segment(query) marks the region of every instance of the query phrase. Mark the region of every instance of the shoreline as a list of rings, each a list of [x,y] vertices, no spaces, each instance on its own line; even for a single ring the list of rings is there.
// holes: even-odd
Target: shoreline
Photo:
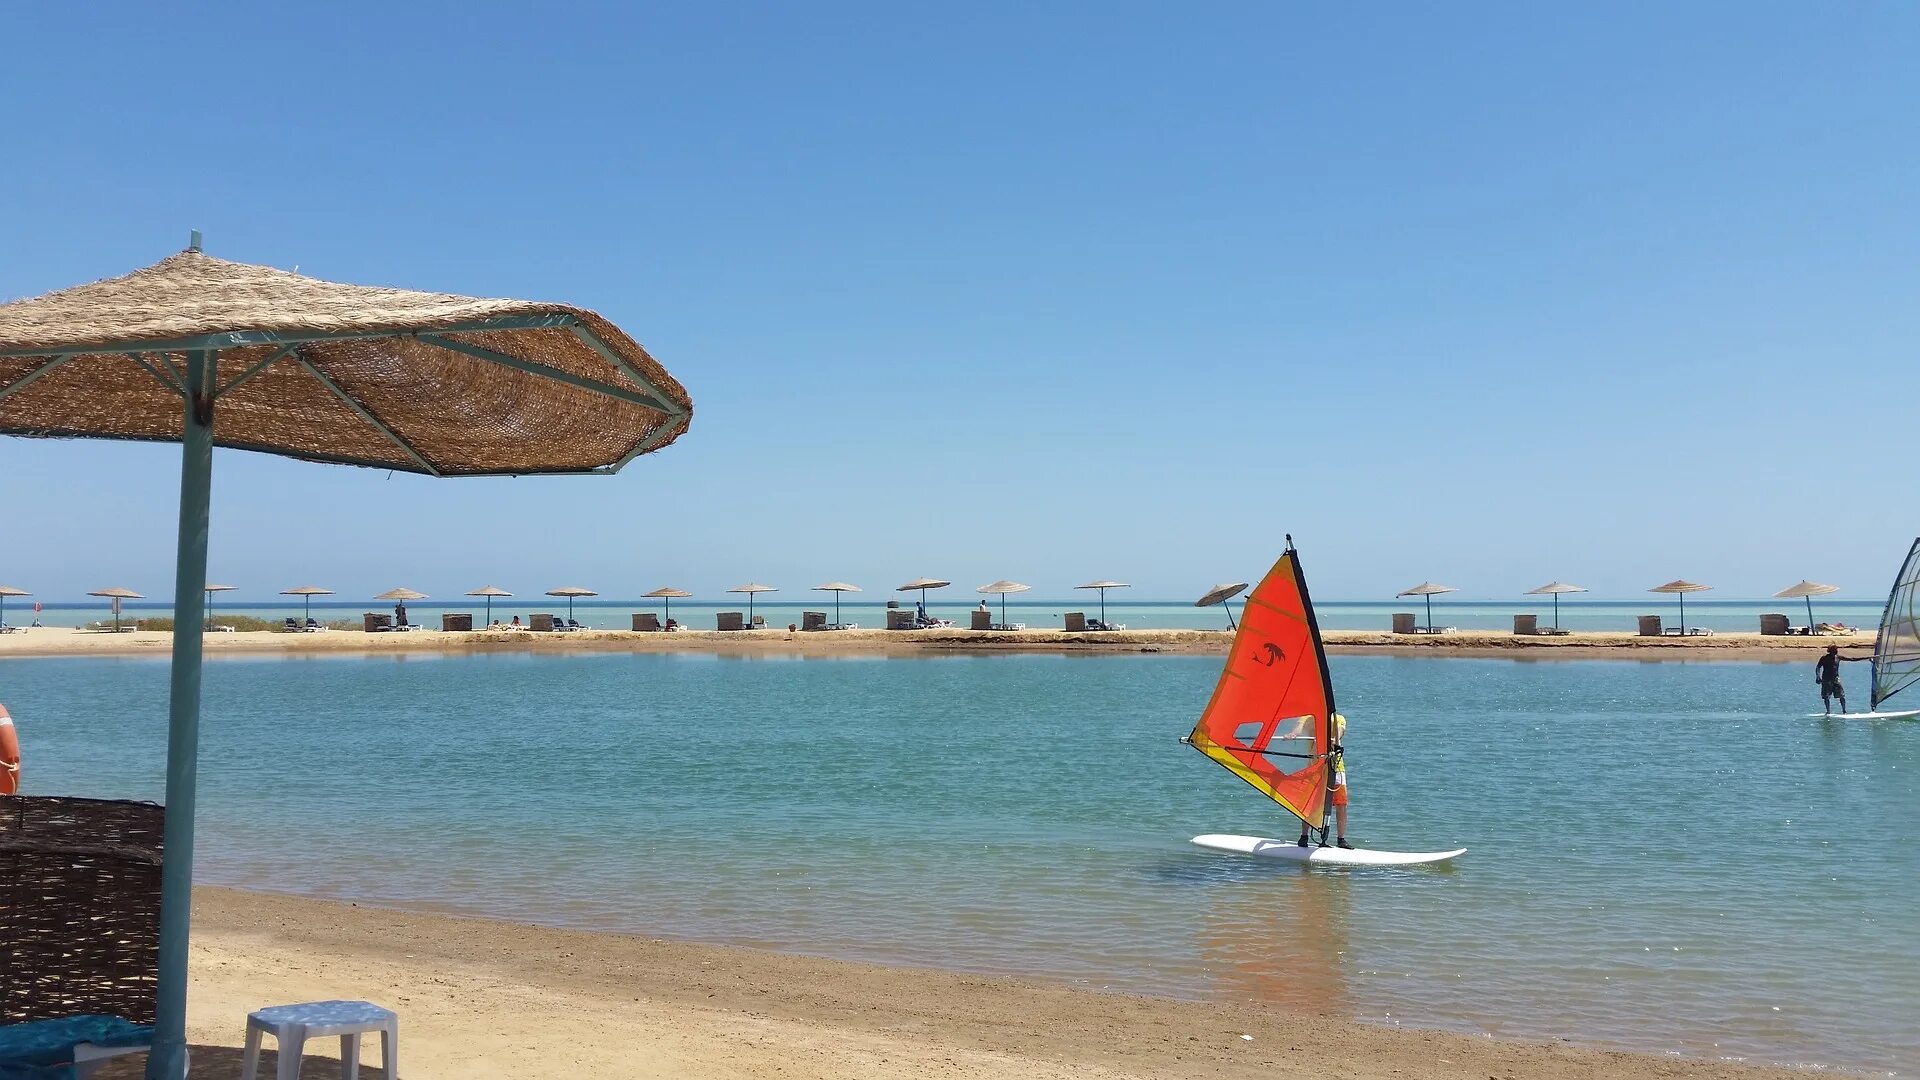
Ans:
[[[188,1027],[197,1066],[211,1073],[234,1072],[244,1013],[263,1004],[358,996],[395,1008],[404,1021],[403,1070],[408,1077],[764,1077],[1005,1077],[1022,1080],[1070,1077],[1346,1077],[1371,1080],[1410,1075],[1455,1080],[1520,1076],[1553,1080],[1623,1075],[1768,1080],[1807,1076],[1806,1070],[1393,1027],[1290,1006],[1148,998],[1035,980],[891,967],[731,945],[715,945],[384,908],[224,888],[197,888]],[[129,1062],[101,1078],[139,1076]],[[323,1041],[308,1048],[321,1057],[338,1053]]]
[[[894,656],[1013,653],[1226,655],[1233,636],[1225,630],[1136,630],[1075,633],[1047,630],[1001,632],[954,629],[902,631],[866,630],[807,632],[772,629],[728,632],[695,630],[668,633],[598,630],[551,633],[503,630],[366,633],[362,631],[209,633],[204,639],[206,656],[471,654],[484,653],[695,652],[734,656]],[[1629,632],[1587,632],[1526,638],[1499,631],[1467,631],[1431,636],[1407,636],[1378,631],[1336,630],[1322,632],[1330,654],[1544,660],[1733,661],[1809,662],[1829,644],[1853,650],[1873,646],[1874,632],[1812,637],[1729,633],[1690,637],[1642,637]],[[167,656],[173,638],[169,631],[108,632],[44,627],[0,635],[0,659],[88,656]]]

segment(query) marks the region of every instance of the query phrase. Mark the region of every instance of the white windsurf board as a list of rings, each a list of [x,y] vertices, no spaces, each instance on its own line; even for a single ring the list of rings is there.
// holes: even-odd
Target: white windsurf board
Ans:
[[[1192,843],[1207,849],[1231,853],[1301,862],[1322,866],[1407,866],[1445,862],[1465,853],[1465,848],[1436,852],[1400,852],[1313,845],[1301,848],[1296,841],[1227,834],[1209,834],[1193,837]]]
[[[1902,711],[1826,714],[1807,714],[1807,718],[1834,720],[1879,720],[1908,719],[1920,717],[1920,709]]]

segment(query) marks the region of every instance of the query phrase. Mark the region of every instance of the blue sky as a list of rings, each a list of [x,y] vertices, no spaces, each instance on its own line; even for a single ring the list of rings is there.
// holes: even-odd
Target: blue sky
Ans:
[[[672,582],[706,595],[750,578],[797,589],[838,577],[880,590],[924,573],[971,585],[1011,576],[1052,597],[1094,576],[1136,581],[1136,598],[1178,598],[1262,571],[1294,532],[1324,597],[1379,599],[1424,578],[1499,598],[1557,577],[1623,596],[1679,575],[1715,584],[1721,597],[1765,595],[1805,575],[1877,596],[1920,526],[1907,478],[1920,380],[1916,258],[1920,10],[1895,4],[1325,5],[1059,5],[975,4],[960,16],[882,4],[517,7],[346,4],[295,9],[37,5],[10,16],[8,166],[0,175],[0,297],[31,295],[157,261],[202,228],[209,253],[344,281],[566,301],[598,309],[643,342],[691,391],[697,411],[688,436],[612,478],[437,481],[223,452],[217,457],[211,576],[258,598],[311,579],[351,595],[403,583],[443,596],[494,580],[519,593],[575,582],[618,596]],[[108,583],[170,593],[178,453],[169,448],[0,439],[0,580],[61,601]]]

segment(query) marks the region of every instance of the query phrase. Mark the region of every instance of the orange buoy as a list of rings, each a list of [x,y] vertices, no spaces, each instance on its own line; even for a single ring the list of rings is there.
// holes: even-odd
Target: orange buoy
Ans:
[[[0,795],[13,795],[19,790],[21,770],[21,753],[14,725],[4,706],[0,706]]]

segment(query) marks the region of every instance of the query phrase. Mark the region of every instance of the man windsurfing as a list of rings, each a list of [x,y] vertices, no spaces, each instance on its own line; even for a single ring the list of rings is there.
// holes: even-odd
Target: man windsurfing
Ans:
[[[1831,700],[1838,697],[1842,715],[1848,712],[1845,694],[1838,672],[1838,662],[1871,661],[1871,656],[1840,656],[1837,646],[1830,645],[1816,664],[1816,681],[1819,685],[1824,712],[1831,716]]]

